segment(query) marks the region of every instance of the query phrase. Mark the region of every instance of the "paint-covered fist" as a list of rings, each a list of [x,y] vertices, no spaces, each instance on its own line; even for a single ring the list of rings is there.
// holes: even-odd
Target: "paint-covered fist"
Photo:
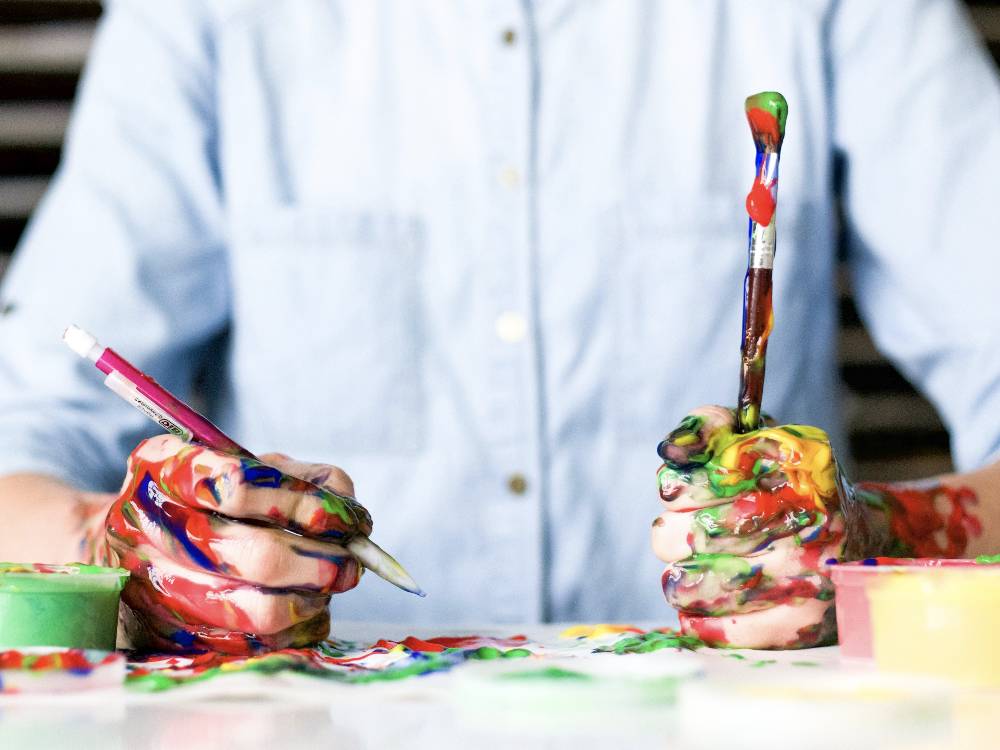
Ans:
[[[822,567],[829,558],[844,559],[847,536],[842,500],[842,483],[826,432],[814,427],[794,425],[768,427],[744,434],[736,434],[734,411],[716,405],[696,409],[658,446],[663,463],[657,476],[665,510],[653,523],[652,542],[656,555],[668,564],[662,579],[665,597],[678,610],[682,629],[712,644],[752,648],[798,648],[830,643],[836,639],[832,584]]]
[[[134,646],[162,650],[212,650],[240,654],[314,643],[326,637],[329,630],[329,596],[355,587],[363,569],[343,545],[354,535],[371,533],[371,520],[366,510],[353,499],[353,483],[343,471],[327,465],[299,463],[277,454],[262,457],[266,464],[228,455],[166,435],[145,440],[131,454],[123,488],[108,514],[106,524],[107,546],[132,575],[123,593],[126,630]]]

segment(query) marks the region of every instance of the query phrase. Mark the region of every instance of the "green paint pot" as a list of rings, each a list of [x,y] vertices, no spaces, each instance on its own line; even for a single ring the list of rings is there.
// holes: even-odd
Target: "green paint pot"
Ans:
[[[0,649],[30,646],[53,646],[111,651],[115,649],[120,594],[130,574],[124,569],[79,564],[63,565],[0,563]]]

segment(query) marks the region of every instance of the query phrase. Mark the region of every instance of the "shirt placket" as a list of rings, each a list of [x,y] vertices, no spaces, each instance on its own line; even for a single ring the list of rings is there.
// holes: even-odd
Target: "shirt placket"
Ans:
[[[491,196],[486,231],[484,286],[487,290],[488,360],[485,404],[486,432],[497,491],[488,493],[486,516],[490,537],[488,546],[491,569],[499,574],[491,582],[490,603],[491,617],[499,622],[530,621],[540,619],[542,580],[540,509],[543,483],[538,448],[538,407],[537,328],[532,297],[532,203],[535,194],[530,183],[534,118],[531,75],[533,50],[529,42],[527,11],[520,2],[505,3],[485,27],[492,60],[485,116],[487,195]]]

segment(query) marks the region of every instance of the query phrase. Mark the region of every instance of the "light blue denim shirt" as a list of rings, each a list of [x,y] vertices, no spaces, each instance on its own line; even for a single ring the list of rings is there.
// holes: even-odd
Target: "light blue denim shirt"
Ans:
[[[667,618],[647,529],[657,510],[655,444],[693,405],[736,401],[742,284],[746,258],[745,196],[753,177],[753,148],[742,107],[746,94],[779,89],[790,101],[779,197],[773,333],[764,406],[782,420],[823,425],[839,440],[833,187],[834,154],[844,155],[846,223],[858,299],[879,345],[945,414],[960,466],[977,466],[1000,447],[1000,92],[987,57],[955,2],[871,0],[424,2],[118,0],[107,9],[84,80],[59,175],[28,230],[1,294],[14,309],[0,321],[0,472],[45,471],[90,488],[116,488],[130,448],[157,428],[103,387],[100,375],[60,344],[63,326],[79,323],[183,396],[204,380],[212,418],[246,446],[346,467],[376,521],[374,538],[399,557],[431,595],[423,601],[370,577],[334,603],[334,617],[430,622]]]

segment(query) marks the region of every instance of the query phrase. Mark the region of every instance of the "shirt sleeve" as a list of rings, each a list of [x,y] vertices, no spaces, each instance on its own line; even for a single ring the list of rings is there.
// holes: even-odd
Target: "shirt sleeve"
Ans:
[[[228,286],[221,226],[221,191],[216,160],[211,28],[198,3],[176,0],[167,3],[123,0],[110,4],[101,22],[71,121],[63,161],[51,187],[27,229],[0,291],[6,313],[0,319],[0,474],[42,471],[86,489],[113,490],[122,480],[126,455],[139,439],[155,432],[157,427],[102,386],[102,375],[61,343],[62,330],[73,322],[87,329],[183,397],[208,344],[225,329],[228,318]]]
[[[1000,235],[1000,86],[996,73],[963,8],[951,0],[898,0],[888,3],[851,0],[835,6],[830,25],[832,112],[835,146],[843,155],[845,166],[844,195],[848,246],[858,307],[877,345],[936,406],[950,431],[955,464],[962,470],[974,469],[1000,452],[1000,253],[997,246]]]

